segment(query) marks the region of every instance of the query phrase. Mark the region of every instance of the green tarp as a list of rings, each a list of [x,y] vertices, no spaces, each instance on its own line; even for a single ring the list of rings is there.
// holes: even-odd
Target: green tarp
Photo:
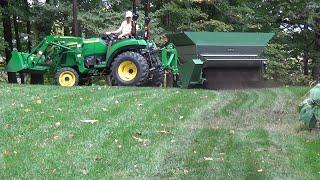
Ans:
[[[306,98],[301,104],[299,108],[299,118],[310,128],[316,128],[317,126],[317,124],[320,120],[320,83],[310,90],[310,91],[307,96],[307,100]]]

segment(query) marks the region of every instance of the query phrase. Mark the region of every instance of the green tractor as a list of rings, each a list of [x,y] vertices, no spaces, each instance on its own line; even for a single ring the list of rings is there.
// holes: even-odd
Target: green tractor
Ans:
[[[53,68],[55,73],[55,81],[58,85],[65,86],[70,86],[83,85],[90,82],[91,76],[104,75],[110,75],[111,80],[114,85],[129,86],[141,86],[149,84],[158,86],[162,84],[164,75],[160,60],[156,54],[150,53],[156,47],[146,41],[133,38],[118,40],[116,36],[111,34],[103,38],[97,38],[87,39],[72,37],[48,36],[30,53],[12,52],[12,58],[7,66],[7,72],[29,73],[35,76],[41,77],[46,72]]]
[[[161,61],[158,57],[159,50],[153,42],[149,40],[149,25],[150,19],[147,11],[150,6],[150,1],[146,1],[146,14],[144,38],[137,38],[136,34],[136,22],[138,17],[136,14],[133,19],[133,29],[132,36],[128,36],[120,39],[114,34],[106,35],[96,38],[86,39],[78,37],[48,36],[36,47],[29,53],[18,52],[14,51],[12,57],[7,66],[7,72],[26,73],[31,74],[31,80],[35,83],[43,83],[43,74],[52,69],[55,74],[54,78],[56,83],[61,86],[72,86],[90,84],[91,76],[101,76],[110,77],[112,85],[127,86],[159,86],[163,83],[164,77],[164,72]],[[134,2],[134,11],[136,11],[136,6]]]

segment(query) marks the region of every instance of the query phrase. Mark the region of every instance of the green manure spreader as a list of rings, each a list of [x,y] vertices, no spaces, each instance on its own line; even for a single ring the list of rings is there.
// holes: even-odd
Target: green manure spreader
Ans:
[[[92,76],[101,76],[108,77],[111,81],[112,85],[127,86],[149,86],[174,85],[185,88],[202,86],[211,89],[225,89],[245,87],[256,87],[261,83],[266,59],[262,57],[262,52],[269,40],[273,37],[273,33],[240,33],[208,32],[185,32],[167,35],[169,41],[168,45],[162,48],[158,48],[152,41],[131,37],[119,39],[114,35],[109,35],[102,38],[96,38],[86,39],[78,37],[48,36],[36,47],[30,53],[18,52],[14,51],[10,60],[6,68],[7,72],[22,73],[30,73],[34,83],[42,83],[43,75],[50,70],[54,72],[54,78],[57,85],[64,86],[73,86],[89,84]]]

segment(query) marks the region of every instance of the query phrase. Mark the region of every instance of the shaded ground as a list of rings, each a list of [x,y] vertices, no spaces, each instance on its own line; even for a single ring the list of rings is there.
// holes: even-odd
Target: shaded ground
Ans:
[[[320,136],[318,132],[309,132],[301,130],[302,124],[297,121],[296,108],[308,88],[289,88],[229,91],[214,92],[216,91],[169,89],[92,87],[62,88],[54,86],[13,86],[0,83],[0,177],[5,178],[100,178],[107,177],[130,178],[184,178],[245,179],[320,179]],[[80,122],[83,120],[99,120],[93,124]]]

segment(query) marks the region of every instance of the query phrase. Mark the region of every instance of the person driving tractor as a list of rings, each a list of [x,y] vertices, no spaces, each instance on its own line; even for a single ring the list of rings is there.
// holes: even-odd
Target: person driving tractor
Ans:
[[[106,32],[107,35],[112,34],[120,35],[117,37],[121,38],[132,34],[132,23],[133,13],[131,11],[127,11],[125,16],[125,20],[124,20],[119,28],[119,29],[116,30],[111,32]]]

